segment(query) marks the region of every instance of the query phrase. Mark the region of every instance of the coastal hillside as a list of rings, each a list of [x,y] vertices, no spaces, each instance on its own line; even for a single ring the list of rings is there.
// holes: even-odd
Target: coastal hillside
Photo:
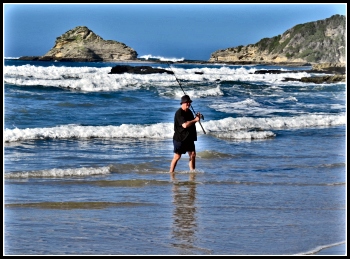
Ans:
[[[346,63],[346,17],[343,15],[334,15],[327,19],[296,25],[282,34],[271,38],[262,38],[259,42],[245,46],[238,46],[216,51],[211,54],[209,62],[238,62],[271,63],[291,62],[324,63]]]
[[[135,60],[137,57],[137,52],[123,43],[111,40],[105,40],[103,39],[85,26],[78,26],[57,37],[56,39],[54,47],[43,56],[35,58],[38,60],[49,60],[82,61],[112,61]],[[31,59],[31,57],[24,57],[21,59]]]

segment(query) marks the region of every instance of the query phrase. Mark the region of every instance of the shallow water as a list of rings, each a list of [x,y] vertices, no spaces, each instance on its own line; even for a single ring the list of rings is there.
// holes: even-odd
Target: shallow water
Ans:
[[[346,242],[346,154],[345,85],[339,84],[324,86],[298,84],[276,86],[275,79],[264,78],[265,88],[258,77],[255,81],[243,70],[235,76],[241,79],[222,82],[218,90],[212,91],[211,78],[224,77],[227,70],[198,67],[205,71],[209,80],[189,78],[185,89],[194,95],[194,107],[202,110],[206,118],[202,122],[207,134],[198,127],[196,172],[188,172],[188,155],[183,155],[176,168],[176,181],[172,182],[168,173],[172,155],[172,121],[181,93],[175,83],[166,77],[156,86],[136,86],[135,78],[130,78],[123,90],[97,90],[90,92],[65,89],[66,80],[49,78],[39,83],[53,86],[27,86],[29,82],[38,83],[32,77],[5,72],[5,77],[16,78],[17,84],[5,82],[5,103],[4,194],[4,254],[9,255],[280,255],[311,254]],[[184,70],[173,69],[182,77],[193,72],[185,66]],[[31,75],[38,67],[20,67]],[[84,66],[76,68],[79,78],[83,75]],[[86,77],[100,75],[93,68]],[[72,71],[63,66],[64,74]],[[143,81],[155,80],[147,76]],[[90,82],[98,80],[93,77]]]

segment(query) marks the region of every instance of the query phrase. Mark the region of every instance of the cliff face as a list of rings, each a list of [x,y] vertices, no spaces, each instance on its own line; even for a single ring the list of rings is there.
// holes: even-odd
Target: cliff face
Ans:
[[[254,44],[219,50],[211,54],[209,62],[270,62],[277,63],[286,62],[326,63],[346,63],[346,17],[342,15],[335,15],[327,19],[297,25],[280,35],[270,38],[265,38]]]
[[[42,60],[50,60],[54,59],[59,60],[65,59],[72,60],[105,61],[110,61],[133,60],[137,59],[137,52],[123,43],[111,40],[104,40],[85,26],[80,26],[68,31],[59,37],[56,38],[55,45],[50,51],[40,58]]]

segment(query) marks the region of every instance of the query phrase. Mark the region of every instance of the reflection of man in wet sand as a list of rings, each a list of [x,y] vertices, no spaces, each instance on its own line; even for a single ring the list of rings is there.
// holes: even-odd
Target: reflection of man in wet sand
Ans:
[[[195,199],[196,191],[195,174],[191,172],[190,177],[190,181],[180,184],[178,183],[173,185],[173,204],[175,205],[173,215],[174,220],[173,225],[173,233],[174,241],[173,246],[177,248],[181,249],[180,254],[187,254],[191,253],[191,249],[196,249],[193,245],[195,238],[195,234],[197,226],[195,213],[196,213]]]

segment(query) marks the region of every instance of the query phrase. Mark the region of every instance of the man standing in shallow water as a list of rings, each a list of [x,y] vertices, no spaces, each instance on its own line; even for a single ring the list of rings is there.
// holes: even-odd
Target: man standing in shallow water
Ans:
[[[174,133],[173,137],[174,155],[170,165],[170,172],[171,180],[175,180],[175,175],[174,171],[177,164],[182,154],[188,152],[189,158],[189,168],[191,171],[195,170],[195,160],[196,154],[194,141],[197,141],[197,133],[195,123],[200,121],[200,113],[197,113],[195,118],[189,108],[190,108],[192,101],[188,95],[184,95],[181,99],[181,107],[176,112],[174,118]]]

